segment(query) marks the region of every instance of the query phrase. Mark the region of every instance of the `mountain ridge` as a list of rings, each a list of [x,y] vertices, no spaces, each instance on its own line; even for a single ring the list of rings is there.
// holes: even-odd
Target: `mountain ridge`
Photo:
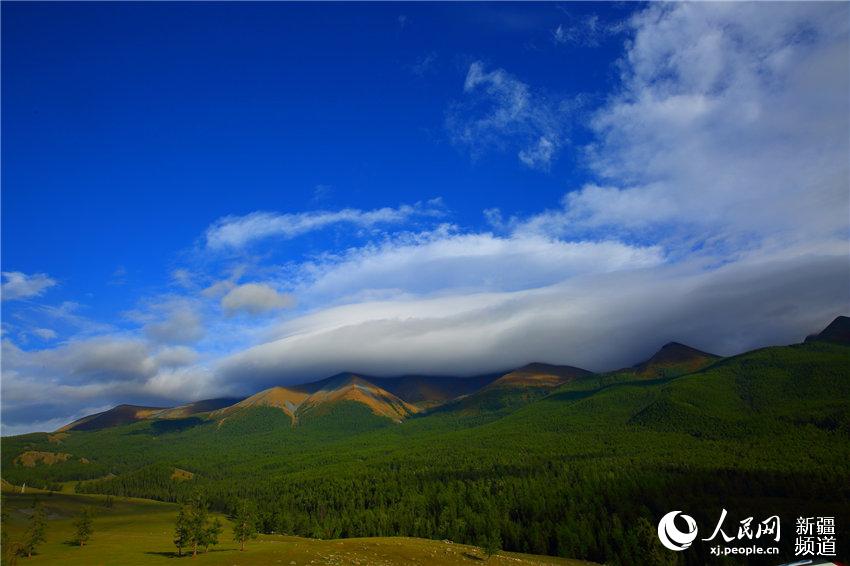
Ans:
[[[467,377],[428,376],[415,374],[392,377],[376,377],[354,372],[341,372],[319,380],[299,384],[269,387],[244,398],[219,398],[196,401],[173,407],[152,407],[122,404],[105,411],[83,417],[59,428],[54,432],[85,431],[129,424],[143,420],[184,418],[190,416],[206,417],[219,421],[240,411],[258,407],[279,408],[296,423],[300,414],[316,413],[343,402],[352,402],[367,406],[376,415],[400,422],[413,415],[436,410],[471,408],[484,397],[491,407],[505,406],[505,395],[514,397],[508,404],[529,402],[564,385],[592,377],[619,375],[624,379],[668,377],[705,369],[723,357],[674,341],[665,344],[646,360],[614,372],[596,373],[573,366],[533,362],[508,371]],[[850,343],[850,317],[839,315],[820,333],[806,337],[805,342],[824,341],[842,344]]]

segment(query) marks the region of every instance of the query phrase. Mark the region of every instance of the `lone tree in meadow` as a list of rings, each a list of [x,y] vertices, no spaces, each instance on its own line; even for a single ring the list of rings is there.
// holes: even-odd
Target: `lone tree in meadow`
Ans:
[[[43,504],[37,502],[34,506],[30,524],[25,534],[24,542],[20,545],[20,549],[19,553],[24,554],[28,557],[32,556],[38,546],[45,541],[47,525],[47,513]]]
[[[93,514],[90,507],[84,507],[73,523],[76,531],[76,542],[78,542],[81,547],[89,542],[94,531],[93,528]]]
[[[221,533],[222,525],[219,519],[210,520],[208,508],[205,502],[198,496],[183,504],[179,512],[175,528],[174,544],[178,549],[178,554],[182,555],[183,548],[191,548],[193,558],[197,555],[199,548],[205,551],[211,546],[218,544],[218,538]]]
[[[244,500],[240,500],[237,505],[233,519],[234,523],[233,531],[234,541],[239,542],[241,551],[245,551],[245,544],[247,540],[257,538],[258,534],[256,524],[257,520],[255,511],[249,503]]]
[[[500,533],[498,529],[495,528],[490,531],[489,535],[483,535],[480,545],[481,550],[485,555],[487,560],[500,551],[502,543]]]
[[[189,545],[189,520],[188,505],[185,504],[180,507],[175,527],[174,539],[173,541],[178,550],[178,556],[182,556],[182,550]]]

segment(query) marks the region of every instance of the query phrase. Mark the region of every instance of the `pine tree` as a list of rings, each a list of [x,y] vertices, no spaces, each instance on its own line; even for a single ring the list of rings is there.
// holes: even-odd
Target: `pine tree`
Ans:
[[[175,528],[175,537],[174,542],[182,556],[182,547],[192,547],[192,557],[196,557],[199,549],[206,551],[209,547],[218,544],[218,538],[222,530],[222,525],[220,519],[209,520],[209,513],[207,505],[201,497],[195,497],[181,508]]]
[[[198,549],[204,542],[208,511],[206,505],[199,497],[190,502],[188,512],[188,541],[192,548],[192,554],[193,558],[197,555]]]
[[[246,541],[257,537],[257,520],[255,511],[246,500],[240,500],[237,506],[235,514],[233,519],[234,523],[233,532],[235,541],[240,543],[240,550],[244,551]]]
[[[11,541],[9,537],[7,528],[0,528],[0,550],[2,550],[2,563],[11,566],[16,566],[18,557],[22,552],[23,544],[19,541]],[[3,496],[0,506],[0,525],[8,525],[9,518],[9,514],[5,496]]]
[[[489,534],[484,536],[480,545],[483,552],[488,560],[491,557],[500,551],[502,543],[500,534],[498,528],[494,528],[490,530]]]
[[[20,550],[30,558],[38,545],[44,542],[46,533],[47,523],[47,512],[42,503],[36,503],[34,507],[30,525],[26,533],[24,542]]]
[[[189,518],[190,512],[189,505],[184,504],[180,508],[175,526],[174,543],[178,550],[178,556],[182,556],[182,551],[189,543],[190,536],[189,533]]]
[[[73,523],[76,530],[76,540],[82,548],[90,539],[93,532],[93,521],[92,510],[88,507],[84,507]]]
[[[220,535],[223,528],[221,521],[217,518],[204,528],[203,535],[203,545],[205,554],[208,550],[209,546],[213,546],[218,544],[218,538]]]
[[[639,555],[642,562],[648,566],[671,566],[675,565],[677,561],[674,554],[666,551],[659,541],[656,529],[654,529],[651,523],[644,517],[639,517],[635,528],[639,546]]]

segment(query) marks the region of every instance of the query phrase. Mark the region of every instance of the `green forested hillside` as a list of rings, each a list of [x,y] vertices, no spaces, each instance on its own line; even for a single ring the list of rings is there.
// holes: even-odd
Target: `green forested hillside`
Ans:
[[[850,541],[850,346],[815,341],[800,345],[764,349],[711,363],[694,373],[648,377],[635,371],[577,378],[539,398],[512,404],[500,403],[496,412],[483,405],[437,410],[396,423],[371,413],[364,405],[342,401],[334,411],[294,428],[284,411],[261,406],[220,422],[196,416],[175,421],[146,421],[99,431],[72,431],[65,435],[33,434],[3,439],[3,478],[17,484],[44,485],[68,482],[80,491],[175,501],[200,490],[218,510],[228,511],[240,496],[258,502],[264,531],[328,538],[401,535],[474,543],[497,534],[504,549],[622,564],[678,561],[701,565],[706,559],[698,546],[681,553],[658,552],[654,525],[664,512],[683,508],[705,525],[715,522],[722,507],[730,511],[729,521],[780,514],[789,529],[798,514],[836,516],[839,543]],[[71,454],[66,461],[25,467],[13,461],[26,451]],[[193,480],[171,479],[175,468],[194,472]],[[790,558],[792,539],[782,550]]]

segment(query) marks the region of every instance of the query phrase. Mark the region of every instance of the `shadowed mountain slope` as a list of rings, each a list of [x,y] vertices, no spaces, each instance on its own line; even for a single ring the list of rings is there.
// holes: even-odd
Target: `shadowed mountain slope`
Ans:
[[[544,396],[561,385],[594,375],[593,373],[583,369],[570,366],[562,366],[539,363],[532,363],[507,373],[472,394],[456,399],[434,409],[438,412],[450,412],[471,416],[488,414],[494,416],[501,414],[532,402]]]
[[[414,375],[388,378],[367,377],[367,380],[406,401],[421,408],[431,407],[461,396],[469,394],[479,390],[499,378],[500,374],[490,374],[481,376],[463,377],[429,376]]]
[[[96,430],[124,425],[151,418],[156,413],[166,410],[165,408],[130,405],[123,404],[103,412],[84,417],[60,428],[55,432],[65,432],[73,430],[80,431]]]
[[[680,374],[699,370],[718,360],[719,356],[699,350],[677,342],[670,342],[665,345],[649,359],[630,368],[642,377],[661,377],[675,373]]]
[[[816,341],[829,342],[841,344],[850,345],[850,317],[844,316],[838,316],[822,331],[818,334],[807,337],[806,342]]]
[[[510,372],[500,377],[488,385],[487,388],[524,387],[534,387],[553,388],[573,380],[592,375],[590,371],[570,366],[555,365],[540,363],[532,363]]]
[[[213,411],[239,403],[243,398],[220,398],[197,401],[176,407],[162,410],[153,413],[147,418],[158,419],[178,419],[185,418],[190,416]]]

